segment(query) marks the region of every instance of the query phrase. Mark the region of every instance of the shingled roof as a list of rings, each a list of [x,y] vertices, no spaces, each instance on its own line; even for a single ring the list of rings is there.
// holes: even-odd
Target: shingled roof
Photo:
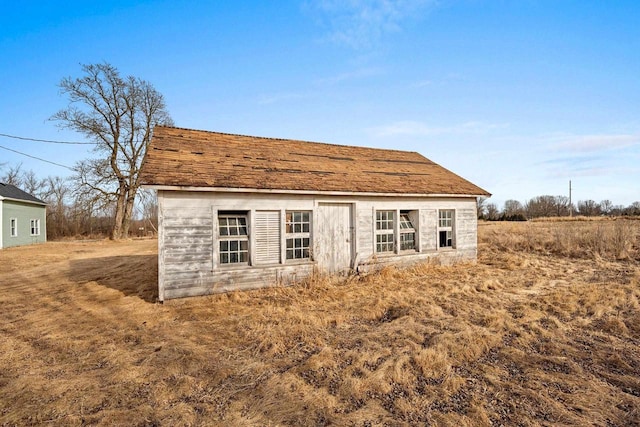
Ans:
[[[8,199],[21,201],[45,205],[47,204],[45,202],[26,192],[11,184],[4,183],[0,182],[0,199]]]
[[[145,185],[161,187],[166,186],[249,189],[268,190],[293,190],[313,192],[384,193],[399,194],[489,196],[488,192],[415,152],[399,151],[260,137],[238,135],[170,127],[156,126],[141,169],[141,182]]]

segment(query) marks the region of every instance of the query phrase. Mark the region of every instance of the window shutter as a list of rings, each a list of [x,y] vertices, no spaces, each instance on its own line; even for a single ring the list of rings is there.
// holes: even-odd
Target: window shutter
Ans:
[[[255,223],[253,229],[255,240],[255,260],[256,264],[271,264],[280,262],[281,243],[280,238],[280,211],[256,211],[255,216]]]

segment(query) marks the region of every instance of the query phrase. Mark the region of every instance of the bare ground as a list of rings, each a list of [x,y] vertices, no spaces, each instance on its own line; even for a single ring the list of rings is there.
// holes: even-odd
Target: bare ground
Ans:
[[[635,254],[640,220],[623,256],[554,252],[546,244],[522,246],[521,241],[551,231],[542,223],[534,232],[511,225],[482,226],[479,263],[449,267],[423,264],[407,270],[386,269],[368,276],[343,279],[317,277],[302,285],[156,303],[156,241],[148,240],[50,243],[0,251],[0,425],[345,425],[362,426],[385,425],[640,425],[640,264]]]

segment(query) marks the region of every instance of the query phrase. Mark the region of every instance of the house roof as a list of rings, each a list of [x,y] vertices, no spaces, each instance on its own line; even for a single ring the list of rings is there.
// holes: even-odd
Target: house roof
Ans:
[[[322,143],[238,135],[170,127],[156,126],[142,166],[141,175],[141,184],[153,186],[195,187],[322,192],[376,193],[438,195],[460,195],[489,196],[488,192],[415,152],[337,145]]]
[[[0,199],[8,199],[21,201],[45,205],[47,204],[45,202],[11,184],[4,183],[0,182]]]

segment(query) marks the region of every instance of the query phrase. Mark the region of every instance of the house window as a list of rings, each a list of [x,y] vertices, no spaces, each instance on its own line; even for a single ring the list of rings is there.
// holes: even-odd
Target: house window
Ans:
[[[439,213],[438,230],[439,248],[453,248],[454,214],[454,210],[440,210]]]
[[[10,236],[12,237],[16,237],[18,236],[17,219],[18,218],[11,218],[10,221]]]
[[[286,260],[305,259],[310,259],[310,249],[311,211],[287,211],[286,214]]]
[[[415,250],[416,246],[416,231],[414,226],[412,222],[408,211],[400,211],[400,251],[411,250]]]
[[[395,211],[388,210],[390,211],[376,211],[376,226],[375,230],[376,242],[376,253],[385,253],[394,252],[394,223]]]
[[[40,234],[40,220],[38,219],[31,219],[30,224],[31,236],[39,236]]]
[[[248,216],[246,212],[220,212],[218,216],[219,234],[219,248],[220,264],[247,264],[249,259],[248,222]]]

